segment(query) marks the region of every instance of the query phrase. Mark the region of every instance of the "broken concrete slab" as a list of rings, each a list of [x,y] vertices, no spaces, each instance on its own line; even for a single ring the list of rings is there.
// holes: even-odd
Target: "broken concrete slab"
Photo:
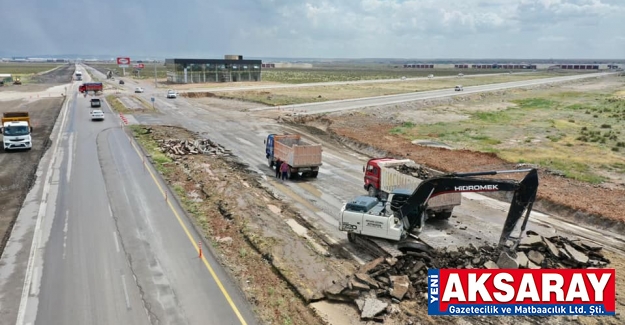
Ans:
[[[518,252],[516,257],[515,260],[519,266],[519,267],[523,268],[527,268],[528,262],[529,264],[529,260],[528,258],[524,252]]]
[[[390,277],[392,284],[391,296],[401,301],[404,297],[404,296],[408,291],[408,290],[411,285],[410,279],[405,275],[401,275],[403,276],[392,276]]]
[[[363,309],[361,315],[361,319],[369,319],[374,317],[378,315],[383,312],[387,308],[388,304],[378,299],[372,298],[367,298],[364,302]]]
[[[566,251],[569,253],[573,260],[574,260],[579,263],[586,264],[589,260],[588,256],[585,254],[577,250],[570,245],[565,244],[564,246]]]
[[[544,244],[542,236],[531,235],[521,239],[520,245],[529,246],[533,246],[542,245]]]
[[[484,263],[484,267],[488,269],[499,269],[498,265],[495,262],[491,261],[486,261],[488,262]]]
[[[548,250],[552,255],[554,257],[559,257],[559,250],[555,244],[550,240],[546,238],[544,238],[544,241],[546,245]]]
[[[511,257],[508,253],[504,252],[502,252],[497,262],[496,263],[499,268],[504,269],[518,269],[519,265],[515,258]]]
[[[384,258],[381,257],[371,261],[360,267],[359,272],[360,273],[367,273],[371,270],[377,267],[380,263],[384,262]]]
[[[528,254],[528,259],[532,262],[537,265],[542,265],[544,258],[543,254],[537,251],[531,250]]]

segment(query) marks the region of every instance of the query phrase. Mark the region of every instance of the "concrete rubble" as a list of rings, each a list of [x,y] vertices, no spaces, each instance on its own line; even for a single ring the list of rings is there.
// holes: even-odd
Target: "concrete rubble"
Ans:
[[[418,167],[405,165],[401,165],[399,166],[393,167],[393,168],[401,173],[413,176],[424,180],[430,178],[431,176],[429,172],[426,168],[419,166]]]
[[[494,246],[476,246],[461,247],[453,251],[445,249],[426,252],[410,252],[396,258],[378,258],[360,267],[357,272],[340,283],[335,283],[325,291],[326,298],[330,300],[355,303],[360,310],[362,319],[380,320],[383,315],[391,312],[393,306],[410,300],[426,304],[427,296],[427,272],[429,268],[488,269],[534,269],[547,268],[551,269],[564,268],[600,268],[608,266],[610,261],[603,256],[601,246],[578,240],[572,240],[558,236],[545,238],[529,230],[516,251],[510,253],[502,252]]]
[[[177,156],[203,154],[214,155],[231,155],[230,151],[219,145],[207,139],[191,139],[187,140],[170,139],[166,140],[158,140],[159,145],[161,152],[163,152],[171,158],[175,158]]]

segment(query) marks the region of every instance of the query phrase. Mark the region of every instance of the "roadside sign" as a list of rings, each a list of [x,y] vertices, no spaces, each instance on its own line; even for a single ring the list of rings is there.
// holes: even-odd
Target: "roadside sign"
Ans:
[[[134,66],[132,67],[139,69],[144,69],[144,64],[142,63],[136,63],[132,65]]]
[[[129,66],[131,61],[129,57],[118,57],[117,59],[117,63],[119,67],[124,68],[130,67]]]
[[[151,102],[155,102],[155,98],[153,97],[151,97]]]

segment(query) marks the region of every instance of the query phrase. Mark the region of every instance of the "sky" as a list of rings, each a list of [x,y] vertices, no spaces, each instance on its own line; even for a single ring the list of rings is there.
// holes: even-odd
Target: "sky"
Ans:
[[[74,54],[124,56],[198,58],[222,58],[225,53],[248,57],[341,58],[412,58],[435,59],[455,58],[566,59],[623,59],[625,50],[625,0],[307,0],[87,0],[0,0],[0,56],[20,56]]]

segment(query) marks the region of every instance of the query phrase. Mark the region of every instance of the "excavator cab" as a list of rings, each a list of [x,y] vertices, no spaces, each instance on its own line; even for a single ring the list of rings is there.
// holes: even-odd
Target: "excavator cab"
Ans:
[[[427,204],[430,199],[436,196],[448,193],[461,192],[486,192],[507,191],[514,192],[510,207],[499,241],[499,248],[509,247],[516,250],[524,231],[536,197],[538,186],[538,171],[533,169],[493,171],[463,173],[454,173],[428,179],[423,181],[409,197],[403,197],[401,201],[391,202],[391,209],[395,217],[401,220],[405,230],[408,234],[417,235],[422,231],[425,222],[428,218],[427,209]],[[521,181],[506,179],[479,178],[476,176],[487,176],[512,173],[528,173]],[[513,237],[512,233],[523,216],[524,217],[518,237]]]

